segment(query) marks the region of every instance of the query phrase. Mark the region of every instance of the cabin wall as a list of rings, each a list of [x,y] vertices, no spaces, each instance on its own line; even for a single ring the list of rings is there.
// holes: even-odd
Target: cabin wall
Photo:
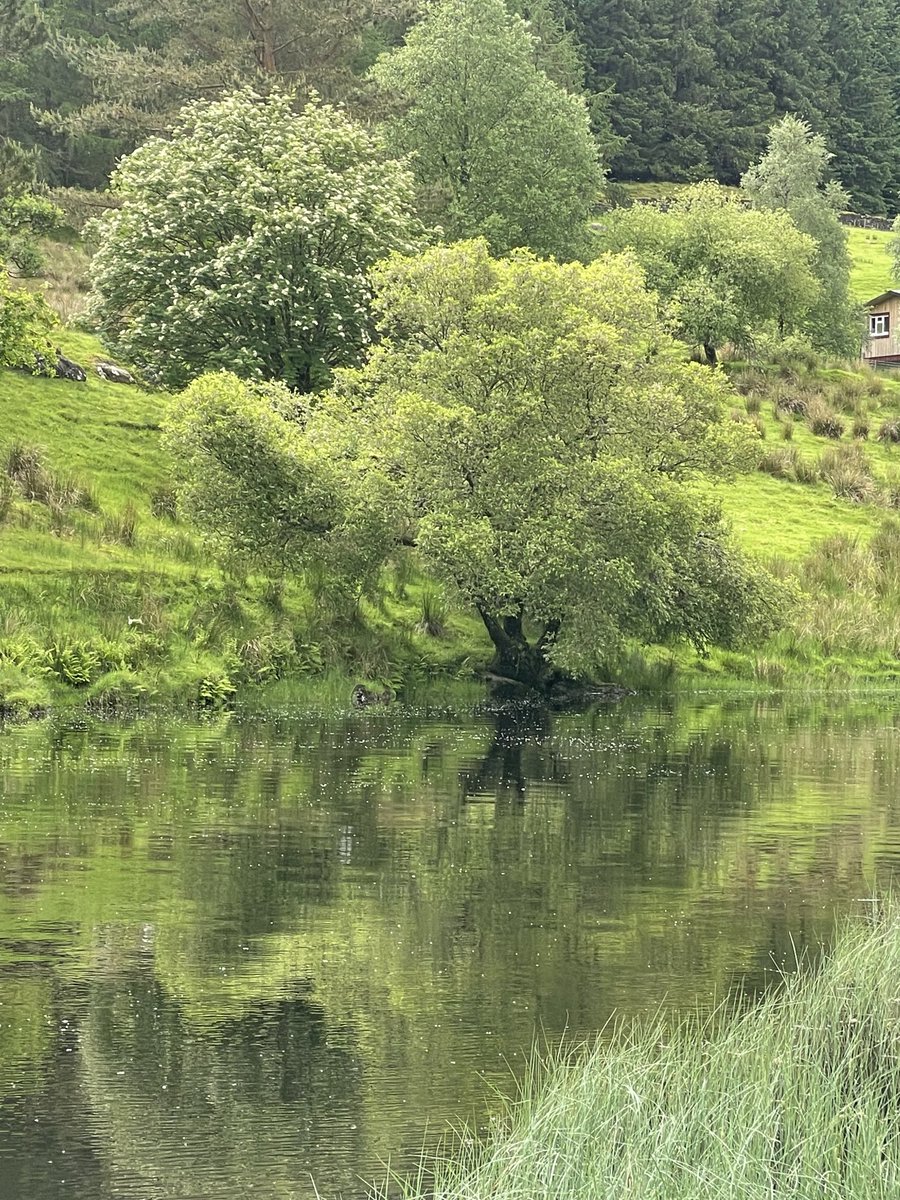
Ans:
[[[863,358],[877,366],[880,360],[900,359],[900,295],[868,308],[869,317],[876,314],[887,314],[889,331],[887,336],[869,337],[864,345]]]

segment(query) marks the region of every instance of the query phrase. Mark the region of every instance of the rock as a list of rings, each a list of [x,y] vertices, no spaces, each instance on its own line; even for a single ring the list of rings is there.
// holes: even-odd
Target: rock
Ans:
[[[131,373],[127,370],[115,364],[100,361],[95,364],[98,375],[103,379],[110,382],[129,384],[134,384],[135,380]]]
[[[83,367],[63,355],[58,347],[56,353],[55,373],[57,377],[66,379],[72,381],[82,382],[86,381],[87,376]]]
[[[393,691],[389,687],[381,692],[368,688],[362,684],[356,684],[351,695],[351,702],[356,707],[365,707],[375,704],[389,704],[393,698]]]

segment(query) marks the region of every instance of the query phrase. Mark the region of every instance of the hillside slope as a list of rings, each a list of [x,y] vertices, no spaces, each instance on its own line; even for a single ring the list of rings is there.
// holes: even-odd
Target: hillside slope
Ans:
[[[246,687],[277,682],[346,697],[355,678],[401,688],[420,678],[469,678],[488,662],[491,648],[477,619],[451,610],[437,587],[398,566],[385,572],[380,600],[337,615],[306,585],[223,570],[177,515],[168,466],[159,443],[164,396],[103,381],[91,370],[103,347],[88,335],[66,332],[63,349],[90,369],[84,384],[0,371],[0,710],[35,709],[66,693],[101,708],[172,697],[208,704],[224,703]],[[609,665],[610,675],[638,685],[714,675],[767,685],[800,678],[895,680],[900,674],[900,528],[893,515],[900,507],[900,378],[833,365],[799,359],[769,365],[727,364],[736,388],[734,418],[753,422],[760,434],[760,470],[717,490],[741,544],[794,583],[799,599],[786,628],[773,631],[765,645],[699,655],[688,647],[651,648]],[[889,266],[883,234],[853,231],[866,253],[857,255],[857,293],[868,290]]]
[[[448,613],[441,597],[420,580],[386,577],[382,603],[327,618],[317,596],[295,583],[225,571],[210,559],[198,537],[177,516],[167,463],[159,443],[164,397],[130,386],[103,382],[91,368],[103,348],[88,335],[65,333],[63,350],[89,369],[86,384],[0,371],[0,711],[40,708],[69,690],[98,707],[112,707],[161,696],[213,704],[227,702],[238,688],[286,679],[307,688],[333,671],[340,695],[349,694],[348,676],[398,686],[418,677],[464,671],[487,659],[488,645],[478,621]]]

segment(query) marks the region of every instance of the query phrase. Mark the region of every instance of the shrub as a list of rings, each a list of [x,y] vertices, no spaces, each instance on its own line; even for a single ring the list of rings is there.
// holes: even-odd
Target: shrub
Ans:
[[[177,521],[177,498],[175,489],[169,486],[163,486],[155,489],[151,492],[150,503],[151,514],[158,519],[165,519],[173,522]]]
[[[849,375],[838,379],[833,385],[831,391],[831,402],[845,413],[859,413],[868,394],[867,382],[856,375]]]
[[[786,387],[783,383],[776,387],[773,394],[776,417],[786,413],[796,417],[805,417],[809,407],[810,395],[801,391],[794,387]]]
[[[47,355],[52,349],[50,335],[56,321],[55,315],[40,294],[24,291],[11,286],[4,274],[0,278],[0,365],[35,370],[39,355]]]
[[[0,719],[4,719],[34,716],[46,711],[50,701],[50,693],[43,680],[34,678],[18,667],[6,662],[0,661]]]
[[[107,517],[104,522],[102,536],[107,541],[120,543],[126,546],[133,547],[136,542],[137,510],[132,502],[128,501],[121,513]]]
[[[779,424],[780,434],[783,440],[788,441],[792,440],[794,435],[794,425],[792,421],[781,421]]]
[[[843,434],[845,426],[843,420],[825,402],[820,400],[809,406],[807,416],[809,427],[815,435],[835,439],[839,439]]]
[[[868,418],[864,415],[857,415],[854,420],[852,430],[852,435],[854,439],[861,440],[868,440],[870,429]]]
[[[877,436],[879,441],[894,443],[900,443],[900,421],[896,418],[890,418],[881,423]]]
[[[447,605],[442,593],[432,587],[424,587],[420,597],[420,615],[416,625],[417,631],[431,637],[440,638],[444,636],[446,630],[447,612]]]
[[[796,481],[796,461],[799,456],[795,447],[785,448],[778,447],[764,451],[758,466],[758,470],[776,477]]]
[[[755,415],[760,413],[762,400],[759,392],[749,392],[745,398],[745,407],[748,414]]]
[[[830,484],[836,496],[857,503],[873,500],[877,491],[865,453],[857,443],[825,451],[820,458],[819,467],[821,477]]]

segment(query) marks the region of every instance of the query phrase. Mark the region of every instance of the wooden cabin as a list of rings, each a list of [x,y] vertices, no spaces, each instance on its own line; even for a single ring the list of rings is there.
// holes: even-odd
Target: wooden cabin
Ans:
[[[862,357],[872,367],[900,367],[900,290],[891,289],[877,296],[865,304],[868,326],[868,337],[863,346]]]

